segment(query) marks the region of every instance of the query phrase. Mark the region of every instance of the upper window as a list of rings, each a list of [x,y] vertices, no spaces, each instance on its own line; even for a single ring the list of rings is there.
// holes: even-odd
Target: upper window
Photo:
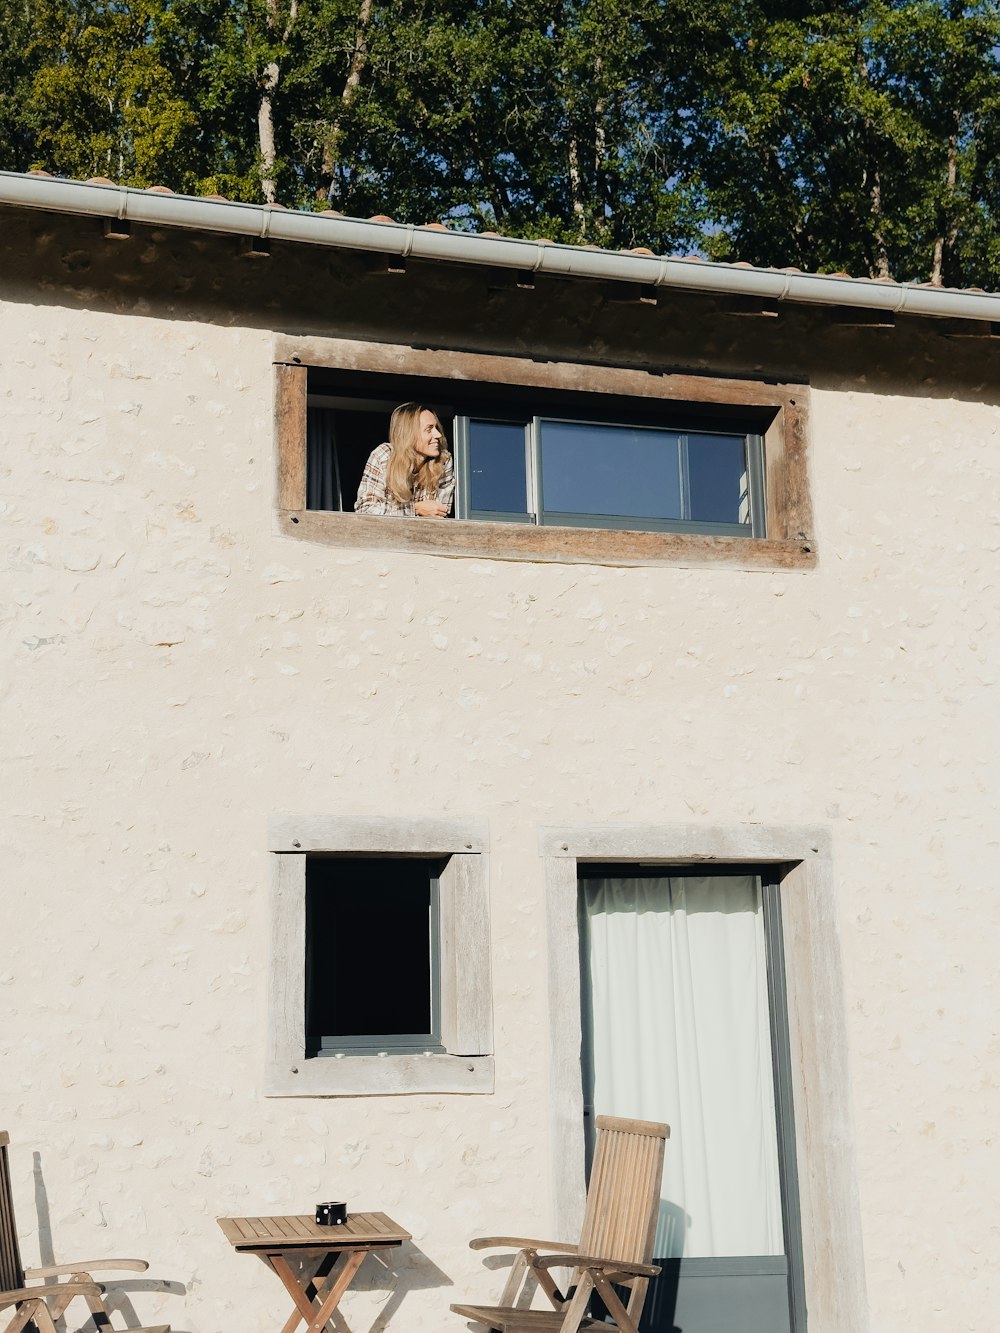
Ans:
[[[721,423],[716,429],[666,425],[681,414],[661,412],[665,424],[651,424],[651,412],[632,409],[632,420],[598,420],[566,413],[567,402],[561,414],[513,413],[486,399],[478,410],[465,411],[448,404],[435,405],[454,450],[457,481],[454,514],[459,519],[562,526],[688,532],[763,538],[765,531],[763,444],[760,432]],[[317,393],[309,396],[307,509],[348,512],[353,510],[358,481],[369,453],[385,437],[388,414],[394,404]]]
[[[276,369],[280,523],[287,534],[347,546],[371,546],[503,558],[645,565],[702,559],[761,566],[805,567],[815,563],[806,460],[808,391],[804,386],[600,366],[587,366],[334,340],[277,338]],[[387,437],[392,408],[405,401],[421,401],[437,413],[454,456],[455,496],[451,520],[353,513],[365,461]]]

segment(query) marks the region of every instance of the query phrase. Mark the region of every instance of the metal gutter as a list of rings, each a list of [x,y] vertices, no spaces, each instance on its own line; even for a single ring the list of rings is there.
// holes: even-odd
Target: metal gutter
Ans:
[[[931,317],[1000,322],[1000,294],[733,265],[458,232],[439,227],[356,219],[330,213],[313,213],[36,175],[0,171],[0,204],[67,214],[113,218],[148,225],[218,232],[420,259],[512,269],[557,276],[595,279],[815,305],[828,305]]]

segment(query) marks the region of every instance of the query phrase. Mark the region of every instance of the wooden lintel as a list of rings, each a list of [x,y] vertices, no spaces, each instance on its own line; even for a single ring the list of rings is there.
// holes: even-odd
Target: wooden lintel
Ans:
[[[273,362],[333,368],[339,371],[362,371],[487,382],[522,387],[552,388],[565,392],[632,395],[689,402],[775,410],[792,400],[808,397],[804,384],[737,378],[678,371],[588,363],[563,362],[474,352],[332,338],[276,334],[273,341]]]

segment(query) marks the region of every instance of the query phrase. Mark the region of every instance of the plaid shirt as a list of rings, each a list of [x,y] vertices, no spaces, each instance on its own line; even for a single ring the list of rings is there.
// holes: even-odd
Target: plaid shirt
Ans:
[[[383,443],[372,452],[365,466],[354,507],[356,512],[363,514],[405,516],[414,516],[414,502],[436,498],[448,506],[450,512],[455,484],[452,454],[445,455],[442,476],[437,491],[419,489],[408,503],[400,503],[387,490],[387,468],[392,449],[390,443]]]

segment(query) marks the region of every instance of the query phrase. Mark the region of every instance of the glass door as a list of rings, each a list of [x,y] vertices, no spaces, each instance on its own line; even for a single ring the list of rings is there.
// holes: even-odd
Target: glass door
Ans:
[[[648,1296],[643,1327],[664,1333],[804,1333],[793,1129],[787,1073],[788,1054],[777,890],[753,868],[727,867],[722,874],[671,868],[585,867],[580,883],[585,1102],[589,1131],[595,1115],[608,1113],[670,1123],[654,1261],[664,1269]]]

